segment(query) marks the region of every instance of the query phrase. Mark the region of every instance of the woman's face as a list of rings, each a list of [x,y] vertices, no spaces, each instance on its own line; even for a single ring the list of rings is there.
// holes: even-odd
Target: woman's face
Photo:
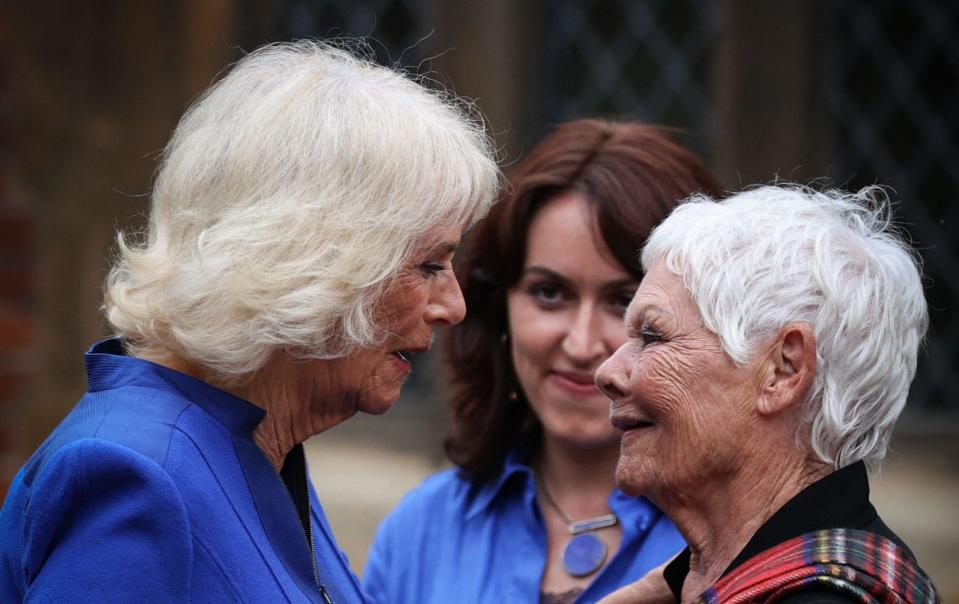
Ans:
[[[653,267],[645,276],[627,312],[628,341],[613,354],[597,372],[597,382],[612,402],[611,413],[612,423],[622,431],[621,453],[616,473],[618,485],[627,493],[649,495],[660,503],[663,497],[684,493],[707,492],[709,480],[721,480],[734,470],[749,444],[756,417],[750,410],[761,393],[757,364],[748,363],[739,368],[724,351],[718,336],[707,329],[681,278],[669,272],[661,262]]]
[[[547,437],[581,448],[616,446],[620,434],[610,425],[608,402],[595,386],[594,373],[601,363],[625,341],[623,314],[637,286],[635,278],[616,262],[595,231],[591,207],[582,193],[568,192],[549,200],[535,215],[527,235],[527,251],[521,280],[508,291],[509,339],[513,364],[521,386]]]
[[[333,393],[347,403],[348,410],[376,414],[385,413],[399,397],[402,386],[412,369],[409,360],[413,354],[428,351],[435,327],[459,323],[465,316],[465,303],[451,265],[456,247],[459,243],[463,229],[457,226],[439,228],[428,234],[417,247],[410,262],[390,283],[376,310],[377,325],[388,335],[378,348],[360,350],[345,358],[332,361],[320,361],[318,379],[330,381],[319,385],[317,400]]]

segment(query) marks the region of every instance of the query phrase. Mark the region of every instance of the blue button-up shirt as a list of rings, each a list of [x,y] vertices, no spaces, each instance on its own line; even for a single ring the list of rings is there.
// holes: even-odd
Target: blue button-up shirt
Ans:
[[[381,604],[430,604],[502,602],[539,602],[541,581],[547,561],[547,534],[536,496],[535,480],[531,469],[522,461],[525,456],[522,447],[510,454],[499,477],[482,485],[473,484],[453,469],[435,474],[407,496],[379,527],[364,573],[364,585],[370,599]],[[594,602],[618,588],[636,580],[677,553],[685,544],[672,523],[645,498],[631,498],[616,489],[609,497],[609,507],[619,518],[623,531],[620,549],[575,602]]]

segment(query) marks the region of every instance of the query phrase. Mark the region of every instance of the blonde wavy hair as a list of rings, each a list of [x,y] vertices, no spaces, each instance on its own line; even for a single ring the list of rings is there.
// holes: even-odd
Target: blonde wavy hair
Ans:
[[[496,192],[500,176],[482,118],[471,105],[448,94],[427,89],[408,75],[372,63],[365,46],[302,41],[265,46],[242,59],[185,113],[165,150],[153,190],[148,232],[138,239],[118,233],[118,259],[107,277],[104,310],[109,323],[130,349],[157,348],[203,367],[224,383],[236,383],[261,368],[275,349],[288,348],[307,358],[337,358],[359,347],[375,345],[381,337],[372,312],[389,281],[408,261],[415,246],[437,228],[472,224],[487,212]]]

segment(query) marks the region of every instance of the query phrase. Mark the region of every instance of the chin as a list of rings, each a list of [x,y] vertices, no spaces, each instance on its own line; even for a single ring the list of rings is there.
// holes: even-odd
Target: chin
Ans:
[[[365,414],[377,416],[386,414],[393,406],[392,402],[384,404],[365,405],[358,410]]]
[[[399,398],[399,391],[394,395],[396,396],[386,397],[377,400],[365,401],[357,407],[360,412],[370,415],[382,415],[386,413],[392,408]]]
[[[393,408],[392,404],[376,407],[369,407],[361,409],[360,408],[360,412],[369,415],[385,415],[387,411]]]
[[[566,443],[570,446],[583,450],[599,450],[609,448],[614,448],[618,449],[620,446],[620,434],[618,431],[600,430],[584,430],[580,429],[560,432],[550,435],[558,440]]]
[[[649,494],[649,485],[642,472],[628,466],[623,463],[623,458],[621,457],[616,469],[615,476],[618,488],[626,495],[633,497]]]

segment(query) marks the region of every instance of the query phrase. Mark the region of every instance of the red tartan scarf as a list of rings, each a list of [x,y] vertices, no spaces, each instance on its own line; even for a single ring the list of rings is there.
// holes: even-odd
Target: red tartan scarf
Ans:
[[[829,588],[864,603],[942,603],[937,591],[911,554],[888,539],[870,532],[848,529],[832,529],[813,532],[794,538],[757,555],[721,579],[698,598],[695,604],[774,602],[785,596],[807,588]]]

